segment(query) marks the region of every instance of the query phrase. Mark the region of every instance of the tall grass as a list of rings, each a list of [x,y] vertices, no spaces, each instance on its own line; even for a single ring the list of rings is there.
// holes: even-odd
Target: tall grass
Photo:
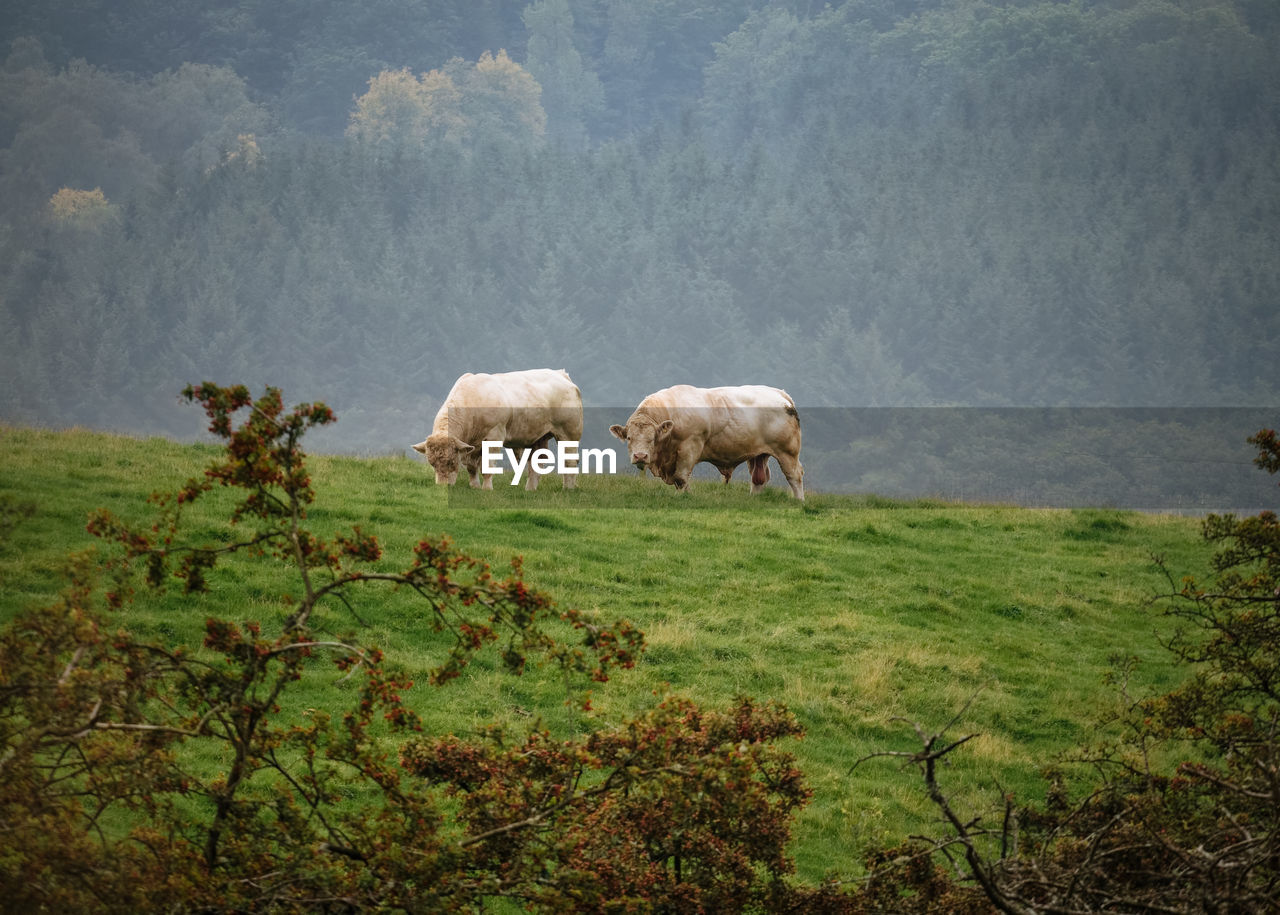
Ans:
[[[1168,686],[1176,675],[1156,641],[1163,622],[1145,603],[1167,586],[1151,559],[1161,553],[1174,573],[1203,571],[1208,554],[1191,519],[1104,510],[1031,510],[811,494],[803,504],[774,489],[752,498],[745,484],[698,483],[685,495],[648,477],[584,478],[572,492],[552,476],[534,494],[499,482],[492,493],[436,487],[426,465],[408,457],[364,458],[312,457],[316,501],[309,522],[322,535],[357,524],[383,540],[385,568],[408,566],[411,546],[425,536],[444,536],[498,568],[522,555],[527,581],[567,605],[631,619],[648,634],[643,662],[595,689],[595,718],[585,718],[565,705],[565,684],[533,671],[515,680],[480,662],[444,691],[418,686],[412,700],[431,727],[463,734],[494,720],[518,730],[538,721],[558,734],[607,725],[651,705],[665,689],[717,706],[743,694],[787,703],[808,729],[794,748],[815,795],[798,822],[795,850],[803,877],[855,872],[867,847],[931,829],[932,812],[912,776],[887,762],[852,765],[873,751],[910,748],[915,737],[896,718],[941,725],[977,693],[963,726],[982,735],[968,745],[947,777],[963,798],[981,805],[998,789],[1036,793],[1040,766],[1092,733],[1096,714],[1116,698],[1102,680],[1114,655],[1142,656],[1135,688]],[[215,448],[89,433],[0,427],[0,499],[34,502],[37,511],[0,544],[0,620],[57,593],[68,553],[95,547],[83,524],[89,511],[102,505],[125,517],[147,518],[146,494],[172,488],[204,468]],[[239,557],[214,571],[209,595],[148,597],[132,607],[123,623],[158,640],[197,642],[207,615],[273,619],[289,581],[283,569]],[[419,676],[440,658],[443,645],[409,596],[370,589],[357,610],[368,626],[361,637],[384,648],[395,663]],[[197,540],[226,541],[229,497],[199,507],[187,519]],[[299,706],[333,702],[335,683],[304,683]],[[338,633],[358,626],[345,607],[328,607],[322,624]]]

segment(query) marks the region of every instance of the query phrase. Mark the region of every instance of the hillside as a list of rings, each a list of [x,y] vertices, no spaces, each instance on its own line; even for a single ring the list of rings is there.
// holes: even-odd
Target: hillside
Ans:
[[[402,458],[312,458],[317,500],[310,520],[323,533],[359,524],[382,540],[387,568],[404,565],[415,541],[447,533],[462,549],[499,567],[522,555],[527,581],[565,605],[634,621],[648,636],[643,662],[595,690],[596,715],[605,722],[649,706],[664,687],[717,707],[742,694],[788,704],[808,730],[794,748],[815,795],[797,825],[796,853],[802,876],[813,880],[830,870],[853,874],[866,847],[928,828],[932,818],[912,775],[885,761],[849,767],[875,750],[910,747],[912,736],[895,715],[940,727],[980,690],[961,727],[980,732],[946,777],[966,795],[994,800],[993,786],[1035,793],[1037,769],[1048,757],[1085,736],[1112,694],[1102,681],[1110,656],[1134,654],[1144,658],[1133,687],[1167,685],[1171,673],[1154,634],[1166,623],[1144,603],[1167,587],[1150,558],[1162,554],[1174,575],[1204,570],[1208,553],[1190,519],[1106,510],[1028,510],[1006,507],[893,502],[871,496],[812,495],[802,505],[773,490],[752,500],[745,484],[697,483],[689,495],[636,476],[587,479],[572,493],[550,478],[535,495],[500,485],[490,494],[436,487],[424,463]],[[0,502],[35,503],[35,515],[19,521],[0,546],[0,619],[23,606],[49,601],[61,585],[65,555],[92,546],[83,524],[88,511],[103,505],[128,518],[147,517],[146,493],[175,487],[210,460],[213,447],[97,434],[0,427]],[[478,664],[444,693],[420,687],[411,701],[432,727],[463,733],[493,719],[519,730],[538,718],[556,734],[597,725],[565,709],[563,684],[532,670],[519,680]],[[246,619],[276,615],[283,579],[240,559],[214,571],[211,594],[187,599],[175,594],[137,604],[123,624],[164,641],[193,643],[208,612]],[[371,591],[357,610],[395,663],[417,676],[437,659],[441,645],[403,596]],[[215,542],[228,536],[206,507],[189,519],[198,535]],[[338,631],[354,626],[350,613],[334,606],[328,625]],[[307,697],[318,705],[329,683]]]

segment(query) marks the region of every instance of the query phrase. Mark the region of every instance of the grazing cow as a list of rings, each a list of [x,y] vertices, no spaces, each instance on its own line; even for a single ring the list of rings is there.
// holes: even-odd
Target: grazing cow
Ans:
[[[453,485],[460,464],[467,469],[472,488],[479,485],[483,441],[501,441],[511,449],[545,448],[552,437],[559,442],[580,441],[583,425],[581,393],[564,370],[538,369],[497,374],[463,374],[455,383],[436,415],[431,434],[412,448],[425,456],[435,471],[437,484]],[[537,488],[539,477],[530,460],[526,488],[531,491]],[[564,488],[573,489],[577,475],[564,473]],[[483,476],[482,489],[492,489],[492,473]]]
[[[769,478],[768,457],[775,457],[796,498],[803,501],[803,469],[799,459],[801,436],[798,413],[791,397],[781,389],[758,385],[704,389],[681,384],[651,394],[642,401],[624,425],[613,425],[609,431],[628,444],[630,461],[643,472],[647,468],[658,477],[684,491],[693,468],[699,462],[710,463],[719,470],[727,484],[736,466],[747,461],[751,471],[752,494],[763,489]]]

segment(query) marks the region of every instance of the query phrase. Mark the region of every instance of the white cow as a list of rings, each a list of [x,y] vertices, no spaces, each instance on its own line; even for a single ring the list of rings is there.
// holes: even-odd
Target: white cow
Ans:
[[[796,498],[804,500],[803,469],[799,459],[801,436],[798,413],[791,397],[784,390],[760,385],[707,388],[679,385],[655,392],[644,399],[624,425],[613,425],[609,431],[628,444],[630,461],[643,471],[647,467],[664,481],[686,490],[693,467],[701,461],[718,467],[727,484],[736,466],[746,461],[751,469],[752,494],[760,491],[769,480],[768,457],[775,457]]]
[[[535,369],[498,374],[466,373],[457,380],[436,415],[431,434],[412,448],[425,456],[435,471],[437,484],[451,485],[456,481],[459,465],[466,467],[472,488],[479,484],[483,441],[500,441],[511,449],[545,448],[552,437],[559,442],[580,441],[583,425],[581,393],[565,370]],[[526,488],[531,491],[537,488],[539,477],[530,460]],[[565,489],[573,489],[577,475],[567,473],[562,476]],[[492,473],[483,476],[482,489],[492,489]]]

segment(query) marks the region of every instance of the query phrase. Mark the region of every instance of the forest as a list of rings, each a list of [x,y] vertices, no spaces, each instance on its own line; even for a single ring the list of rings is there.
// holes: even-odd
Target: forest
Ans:
[[[0,33],[0,421],[194,437],[200,429],[175,392],[199,379],[273,385],[333,405],[345,422],[312,447],[366,454],[401,453],[421,435],[460,372],[566,367],[592,407],[631,408],[647,393],[670,384],[776,384],[806,407],[1268,407],[1280,402],[1280,53],[1280,7],[1271,0],[737,0],[710,4],[696,0],[368,0],[360,5],[321,0],[11,0]]]

